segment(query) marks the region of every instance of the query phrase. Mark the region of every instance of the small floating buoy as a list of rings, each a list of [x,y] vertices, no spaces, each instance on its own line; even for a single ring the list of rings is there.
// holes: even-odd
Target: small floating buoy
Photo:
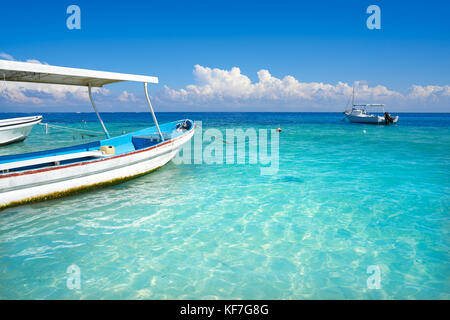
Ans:
[[[363,133],[366,134],[366,130],[363,130]]]

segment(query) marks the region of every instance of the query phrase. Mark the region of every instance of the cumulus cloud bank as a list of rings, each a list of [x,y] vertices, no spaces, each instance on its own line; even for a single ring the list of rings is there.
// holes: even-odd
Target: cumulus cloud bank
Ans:
[[[257,80],[253,81],[237,67],[226,70],[195,65],[193,72],[195,83],[179,89],[173,89],[166,86],[152,97],[162,107],[168,107],[173,110],[182,110],[229,111],[341,111],[349,105],[353,84],[341,82],[334,84],[319,82],[302,82],[290,75],[279,78],[275,77],[267,70],[263,69],[257,72]],[[413,85],[404,93],[398,92],[381,85],[370,86],[364,81],[355,82],[356,99],[357,103],[386,103],[391,111],[439,111],[448,112],[450,101],[450,86],[425,85]],[[89,100],[86,88],[74,86],[26,83],[2,82],[0,73],[0,100],[9,105],[24,105],[55,106],[60,105],[79,106],[80,102],[85,103]],[[92,88],[98,98],[109,101],[108,105],[113,104],[117,101],[121,103],[133,103],[140,106],[142,101],[133,94],[124,90],[118,95],[111,96],[109,90],[102,88]],[[11,55],[1,52],[0,58],[14,60]],[[26,60],[28,62],[42,64],[37,60]]]
[[[301,82],[292,76],[288,75],[282,78],[273,77],[268,70],[261,70],[257,72],[258,80],[254,82],[247,76],[241,73],[239,67],[234,67],[230,70],[225,70],[195,65],[193,73],[197,83],[189,85],[184,88],[176,90],[165,86],[163,92],[159,97],[163,102],[174,103],[181,103],[193,105],[213,105],[217,104],[234,105],[260,105],[269,104],[297,106],[319,107],[336,105],[342,108],[352,95],[352,85],[340,81],[336,85],[319,82]],[[413,100],[432,101],[436,102],[443,97],[449,97],[450,86],[424,86],[414,85],[404,94],[389,89],[384,85],[369,86],[363,82],[355,82],[357,99],[360,103],[369,102],[394,103],[398,105],[406,105]]]
[[[407,97],[409,98],[416,99],[425,99],[430,98],[435,101],[439,99],[439,97],[450,97],[450,87],[449,85],[443,86],[436,86],[430,85],[426,86],[412,85],[409,93]]]

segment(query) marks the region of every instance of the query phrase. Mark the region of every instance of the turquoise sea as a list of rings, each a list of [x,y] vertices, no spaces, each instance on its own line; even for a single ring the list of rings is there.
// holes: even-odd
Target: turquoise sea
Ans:
[[[0,211],[0,299],[343,299],[450,299],[450,114],[400,114],[399,124],[393,127],[347,124],[339,113],[159,113],[159,123],[186,118],[202,122],[203,131],[213,128],[223,131],[233,128],[275,129],[279,124],[282,129],[279,139],[279,171],[273,175],[261,175],[259,164],[169,164],[153,173],[118,185],[60,199]],[[43,126],[36,126],[26,142],[0,148],[0,155],[47,149],[96,139],[53,129],[45,136]],[[152,125],[150,113],[106,113],[102,117],[113,136]],[[43,114],[45,123],[101,131],[94,114]],[[80,270],[80,289],[69,289],[67,268],[75,264]],[[379,268],[380,289],[368,289],[369,265]],[[0,119],[20,115],[0,114]]]

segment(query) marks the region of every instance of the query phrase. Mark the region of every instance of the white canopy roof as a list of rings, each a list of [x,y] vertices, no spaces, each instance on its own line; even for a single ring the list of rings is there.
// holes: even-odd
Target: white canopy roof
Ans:
[[[98,71],[83,69],[62,67],[31,63],[4,60],[0,60],[0,81],[4,80],[9,81],[28,82],[71,85],[84,86],[101,87],[106,84],[126,81],[130,81],[152,83],[158,83],[157,77]]]

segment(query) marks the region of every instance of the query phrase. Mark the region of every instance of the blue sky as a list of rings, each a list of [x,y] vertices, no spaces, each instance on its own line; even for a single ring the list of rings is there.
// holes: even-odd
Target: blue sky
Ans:
[[[23,62],[32,59],[49,64],[130,73],[154,75],[159,77],[161,83],[150,88],[158,111],[339,111],[345,108],[350,87],[355,81],[359,81],[358,93],[361,102],[385,102],[397,111],[450,111],[450,24],[449,19],[450,1],[364,1],[167,1],[10,1],[2,3],[0,15],[0,54]],[[6,84],[10,91],[19,90],[22,95],[4,94],[0,101],[0,111],[89,111],[89,103],[75,91],[62,98],[52,92],[34,88],[20,88]],[[107,86],[108,91],[98,93],[99,108],[108,111],[122,111],[145,110],[141,86],[130,83]],[[376,3],[381,9],[381,30],[369,30],[366,26],[366,7]],[[81,30],[68,30],[66,26],[66,8],[73,3],[81,8]],[[264,75],[265,83],[259,75]]]

